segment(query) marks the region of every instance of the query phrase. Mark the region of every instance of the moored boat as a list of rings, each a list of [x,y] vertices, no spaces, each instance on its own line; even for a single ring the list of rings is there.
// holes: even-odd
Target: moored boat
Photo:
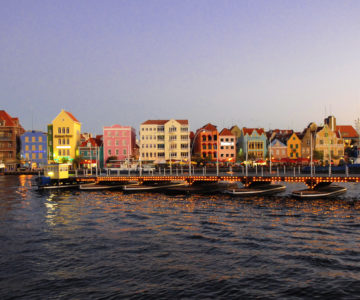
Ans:
[[[187,184],[185,181],[181,181],[177,182],[158,182],[139,184],[132,184],[123,186],[123,191],[126,192],[143,192],[150,191],[148,192],[155,191],[160,191],[168,189],[168,188],[177,187],[183,186]]]
[[[116,189],[122,189],[123,187],[123,185],[104,185],[93,183],[89,183],[91,184],[81,184],[79,187],[80,190],[93,191],[103,190]]]
[[[241,196],[245,197],[249,196],[268,195],[269,195],[282,192],[286,190],[286,186],[282,185],[266,183],[263,183],[259,184],[252,184],[248,187],[238,188],[228,189],[223,192],[225,193],[234,196]]]
[[[335,197],[339,195],[344,194],[347,190],[346,188],[341,186],[330,184],[326,184],[324,185],[318,185],[320,186],[313,188],[315,189],[306,189],[292,192],[292,196],[296,198],[303,199],[313,199],[326,198]]]

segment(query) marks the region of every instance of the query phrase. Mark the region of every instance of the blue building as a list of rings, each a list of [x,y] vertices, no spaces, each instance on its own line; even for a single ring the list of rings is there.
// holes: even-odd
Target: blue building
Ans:
[[[267,152],[267,137],[263,128],[246,128],[242,128],[242,133],[239,139],[239,143],[242,153],[246,154],[247,151],[248,157],[250,160],[265,159]]]
[[[25,166],[32,167],[30,168],[42,167],[47,164],[47,133],[42,132],[32,130],[34,131],[26,131],[21,137],[21,159],[25,162]]]

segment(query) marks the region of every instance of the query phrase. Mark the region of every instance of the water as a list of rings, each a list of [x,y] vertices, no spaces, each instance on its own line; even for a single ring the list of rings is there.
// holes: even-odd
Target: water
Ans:
[[[244,200],[223,196],[211,196],[172,197],[159,194],[143,194],[125,195],[120,192],[91,192],[69,191],[39,193],[31,188],[33,180],[31,176],[0,176],[0,299],[192,299],[295,299],[312,298],[351,299],[360,298],[360,205],[357,199],[360,186],[348,184],[349,191],[344,197],[334,200],[301,201],[293,199],[286,194],[270,198],[258,197]],[[303,185],[288,185],[290,190],[304,188]]]

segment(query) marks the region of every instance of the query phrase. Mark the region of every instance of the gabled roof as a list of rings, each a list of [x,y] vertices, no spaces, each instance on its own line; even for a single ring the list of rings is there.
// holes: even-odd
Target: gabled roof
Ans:
[[[14,122],[14,118],[11,117],[6,111],[2,110],[0,110],[0,119],[4,121],[5,121],[5,126],[16,126],[16,123]]]
[[[98,140],[94,138],[90,138],[84,141],[80,144],[80,147],[86,147],[88,146],[88,142],[89,144],[90,142],[92,147],[96,147],[101,146],[101,141]]]
[[[358,138],[359,136],[355,129],[350,125],[338,125],[340,126],[336,126],[336,132],[339,133],[342,138]]]
[[[232,132],[228,129],[226,128],[224,128],[220,133],[219,135],[226,136],[233,136]]]
[[[209,123],[205,125],[199,129],[198,130],[214,131],[218,130],[217,129],[217,128],[216,126],[211,124],[212,123]]]
[[[80,123],[73,115],[73,114],[69,112],[64,110],[65,113],[68,114],[69,117],[74,121]]]
[[[244,127],[243,129],[242,127],[242,130],[245,136],[246,134],[251,135],[252,135],[254,130],[260,135],[261,135],[265,133],[263,128],[248,128]]]
[[[287,147],[283,142],[276,138],[271,142],[271,145],[272,147],[275,146],[276,143],[279,143],[281,147]]]
[[[144,122],[140,125],[163,125],[169,121],[170,120],[148,120]],[[188,125],[188,120],[174,120],[176,121],[182,125]]]

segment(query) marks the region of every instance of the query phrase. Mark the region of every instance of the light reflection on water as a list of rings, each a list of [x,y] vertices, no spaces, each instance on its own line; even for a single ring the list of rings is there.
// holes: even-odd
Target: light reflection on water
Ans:
[[[289,192],[275,197],[256,197],[249,199],[238,199],[223,195],[205,196],[169,196],[161,194],[124,194],[120,192],[108,192],[52,191],[40,193],[32,189],[32,177],[0,177],[0,221],[1,225],[0,238],[2,246],[0,261],[0,298],[47,298],[51,297],[76,298],[122,297],[127,298],[135,296],[147,298],[253,298],[326,297],[330,292],[333,297],[348,297],[356,295],[356,288],[360,286],[360,257],[358,228],[360,223],[360,205],[354,198],[357,186],[350,185],[350,194],[335,200],[298,201],[289,197]],[[304,188],[301,184],[289,186],[289,190]]]

